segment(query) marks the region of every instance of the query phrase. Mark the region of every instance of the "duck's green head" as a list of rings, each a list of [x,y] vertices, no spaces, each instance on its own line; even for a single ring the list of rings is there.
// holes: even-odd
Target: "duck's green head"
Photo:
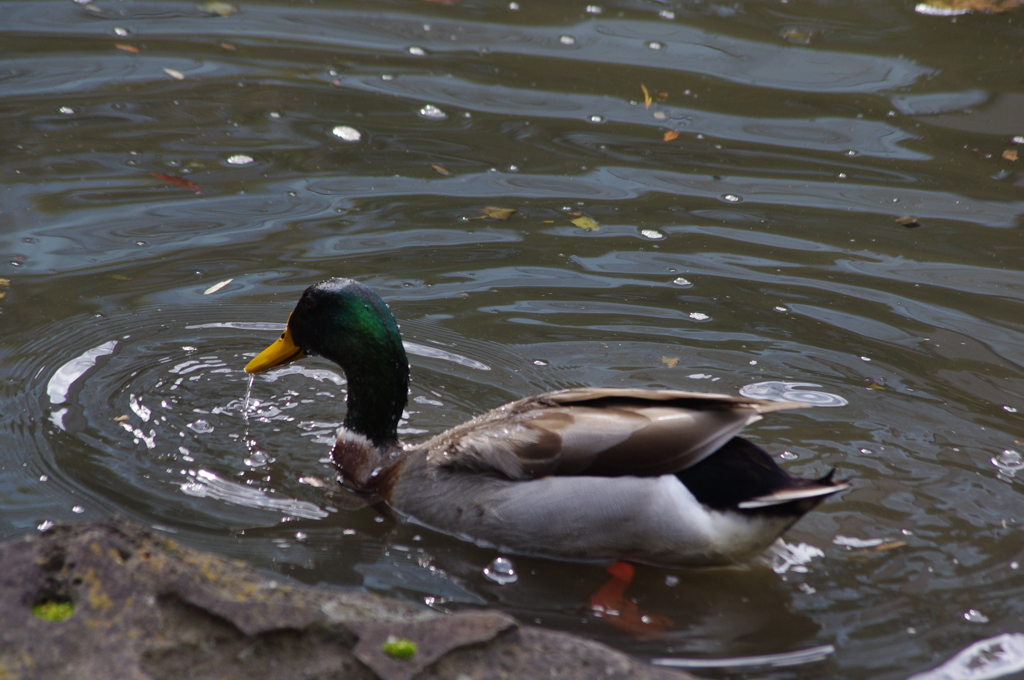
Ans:
[[[248,373],[259,373],[309,355],[320,355],[338,364],[344,371],[349,382],[345,426],[368,437],[379,445],[397,441],[397,424],[406,403],[408,387],[408,363],[397,324],[385,302],[371,290],[351,279],[332,278],[313,285],[306,289],[289,318],[285,333],[245,366]]]

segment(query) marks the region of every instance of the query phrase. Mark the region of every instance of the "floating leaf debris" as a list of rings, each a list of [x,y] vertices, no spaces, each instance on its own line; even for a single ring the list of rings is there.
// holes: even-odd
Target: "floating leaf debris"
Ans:
[[[197,194],[203,191],[202,187],[193,181],[173,175],[150,172],[149,174],[154,177],[175,186],[192,190]]]
[[[233,278],[228,279],[220,282],[210,287],[204,291],[203,295],[209,295],[216,292],[220,290],[232,282]]]

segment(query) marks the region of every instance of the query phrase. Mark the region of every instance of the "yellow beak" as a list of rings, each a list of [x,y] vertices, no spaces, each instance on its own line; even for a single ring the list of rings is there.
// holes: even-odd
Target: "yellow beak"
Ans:
[[[246,373],[259,373],[304,357],[305,351],[295,343],[288,328],[280,337],[249,362],[245,367]]]

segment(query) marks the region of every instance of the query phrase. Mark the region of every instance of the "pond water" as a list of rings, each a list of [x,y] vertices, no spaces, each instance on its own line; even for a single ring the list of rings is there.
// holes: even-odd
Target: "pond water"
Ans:
[[[118,512],[182,541],[303,582],[369,588],[444,610],[496,606],[532,623],[580,633],[649,659],[679,659],[701,675],[747,678],[903,678],[941,666],[955,678],[1000,677],[1024,664],[1024,536],[1021,529],[1024,437],[1024,189],[1014,136],[1024,134],[1024,13],[933,16],[904,1],[618,2],[235,2],[8,0],[0,10],[0,295],[0,405],[0,539]],[[731,393],[758,382],[805,383],[848,404],[771,416],[747,431],[792,472],[810,476],[835,467],[854,487],[803,519],[771,554],[749,567],[698,571],[639,567],[627,593],[644,613],[672,620],[660,635],[636,636],[592,615],[588,597],[608,579],[604,567],[507,556],[384,517],[335,488],[326,455],[343,414],[344,380],[334,365],[305,361],[249,382],[243,364],[276,336],[302,288],[328,276],[357,277],[388,300],[411,347],[412,383],[405,438],[427,437],[494,405],[542,391],[584,385],[663,387]],[[489,205],[517,210],[507,221],[480,212]]]

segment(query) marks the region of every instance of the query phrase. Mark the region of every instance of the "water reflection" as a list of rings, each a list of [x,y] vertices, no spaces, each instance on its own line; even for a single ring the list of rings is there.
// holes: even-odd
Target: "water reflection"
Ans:
[[[1013,14],[946,20],[895,3],[603,3],[391,4],[263,2],[221,18],[185,2],[65,2],[7,1],[0,31],[4,129],[0,294],[3,437],[0,534],[8,538],[52,523],[121,513],[203,547],[306,581],[378,589],[438,608],[501,605],[530,622],[578,631],[646,656],[733,660],[834,646],[837,653],[808,666],[738,670],[742,677],[931,677],[964,666],[1011,674],[1021,610],[1020,471],[1022,394],[1020,224],[1019,95],[1007,90],[1007,58],[1021,42]],[[608,579],[603,566],[514,559],[518,581],[498,586],[483,571],[500,555],[389,519],[335,486],[326,454],[342,415],[345,383],[331,368],[314,364],[257,381],[247,407],[246,355],[274,334],[299,290],[333,274],[357,277],[385,295],[410,338],[414,381],[403,433],[425,437],[508,400],[549,389],[595,384],[734,392],[761,383],[812,383],[849,404],[788,414],[750,430],[792,473],[810,475],[834,465],[857,486],[798,525],[788,539],[814,559],[711,572],[671,572],[641,567],[625,592],[642,611],[674,619],[670,640],[638,640],[591,615],[588,598]],[[478,219],[485,204],[517,209],[508,221]],[[592,217],[598,230],[579,229],[572,212]]]

